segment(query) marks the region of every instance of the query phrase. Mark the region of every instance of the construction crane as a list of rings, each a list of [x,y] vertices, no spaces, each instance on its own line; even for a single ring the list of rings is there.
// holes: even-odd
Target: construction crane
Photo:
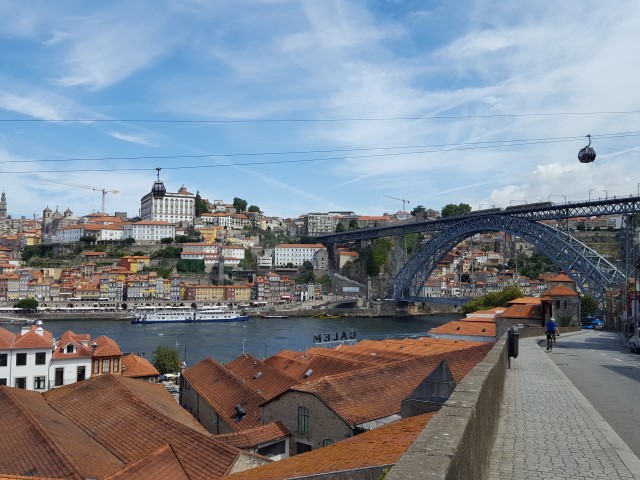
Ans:
[[[100,213],[106,213],[105,198],[107,193],[115,194],[119,193],[119,190],[112,190],[104,188],[78,184],[46,180],[47,182],[70,186],[72,187],[88,189],[93,191],[97,191],[102,193],[102,209]]]
[[[411,202],[408,200],[403,199],[405,198],[398,198],[390,196],[383,194],[384,197],[400,201],[403,203],[403,212],[406,212],[405,204],[409,204]]]

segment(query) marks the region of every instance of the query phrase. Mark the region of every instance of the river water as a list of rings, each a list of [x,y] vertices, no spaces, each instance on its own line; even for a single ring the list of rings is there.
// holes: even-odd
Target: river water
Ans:
[[[188,367],[207,357],[212,357],[220,362],[229,362],[242,354],[243,350],[258,358],[265,358],[283,350],[303,351],[314,346],[314,336],[330,334],[331,338],[346,332],[347,336],[355,336],[357,340],[370,339],[399,338],[424,334],[430,329],[454,319],[450,314],[414,317],[377,317],[319,318],[297,317],[264,319],[257,317],[245,322],[236,322],[189,324],[132,324],[125,320],[44,320],[43,327],[58,339],[64,331],[70,330],[80,334],[90,333],[92,339],[104,334],[116,341],[123,352],[138,352],[151,361],[153,351],[160,345],[178,348]],[[20,327],[1,325],[13,331],[18,331]]]

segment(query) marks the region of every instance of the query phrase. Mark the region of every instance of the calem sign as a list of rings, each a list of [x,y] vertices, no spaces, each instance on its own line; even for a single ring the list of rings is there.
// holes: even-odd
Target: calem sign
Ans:
[[[348,332],[343,330],[342,332],[331,332],[318,334],[314,334],[313,340],[316,344],[320,343],[345,341],[352,340],[356,340],[356,333],[354,329]]]

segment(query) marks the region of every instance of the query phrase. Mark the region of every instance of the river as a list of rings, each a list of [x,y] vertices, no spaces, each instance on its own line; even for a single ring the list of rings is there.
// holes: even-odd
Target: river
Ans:
[[[45,320],[42,326],[58,339],[64,331],[70,330],[80,334],[90,333],[92,339],[104,334],[116,341],[123,352],[138,352],[151,361],[153,351],[160,345],[178,348],[188,367],[207,357],[212,357],[222,363],[231,361],[242,354],[243,350],[261,359],[283,350],[301,351],[314,346],[314,336],[327,333],[331,335],[354,332],[357,340],[370,339],[398,338],[425,334],[428,330],[458,317],[448,315],[387,317],[312,318],[304,317],[274,318],[265,319],[257,317],[245,322],[186,324],[133,324],[122,320]],[[20,327],[1,325],[13,331],[18,331]]]

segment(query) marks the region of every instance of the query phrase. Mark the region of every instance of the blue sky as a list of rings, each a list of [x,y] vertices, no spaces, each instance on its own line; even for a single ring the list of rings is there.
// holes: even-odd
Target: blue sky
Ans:
[[[635,0],[610,2],[583,0],[505,2],[494,0],[425,1],[151,0],[93,2],[66,0],[0,0],[0,189],[5,190],[12,216],[40,214],[46,206],[82,215],[101,210],[101,193],[69,184],[119,191],[106,196],[107,211],[137,215],[141,197],[150,191],[158,166],[168,191],[176,191],[183,185],[209,199],[230,202],[237,196],[259,206],[268,216],[296,217],[307,212],[349,210],[366,216],[399,211],[407,199],[407,210],[418,205],[438,209],[449,203],[469,203],[474,209],[550,200],[560,202],[637,193],[640,137],[640,64],[636,47],[640,44],[640,3]],[[598,156],[593,164],[579,164],[576,155],[590,133]]]

